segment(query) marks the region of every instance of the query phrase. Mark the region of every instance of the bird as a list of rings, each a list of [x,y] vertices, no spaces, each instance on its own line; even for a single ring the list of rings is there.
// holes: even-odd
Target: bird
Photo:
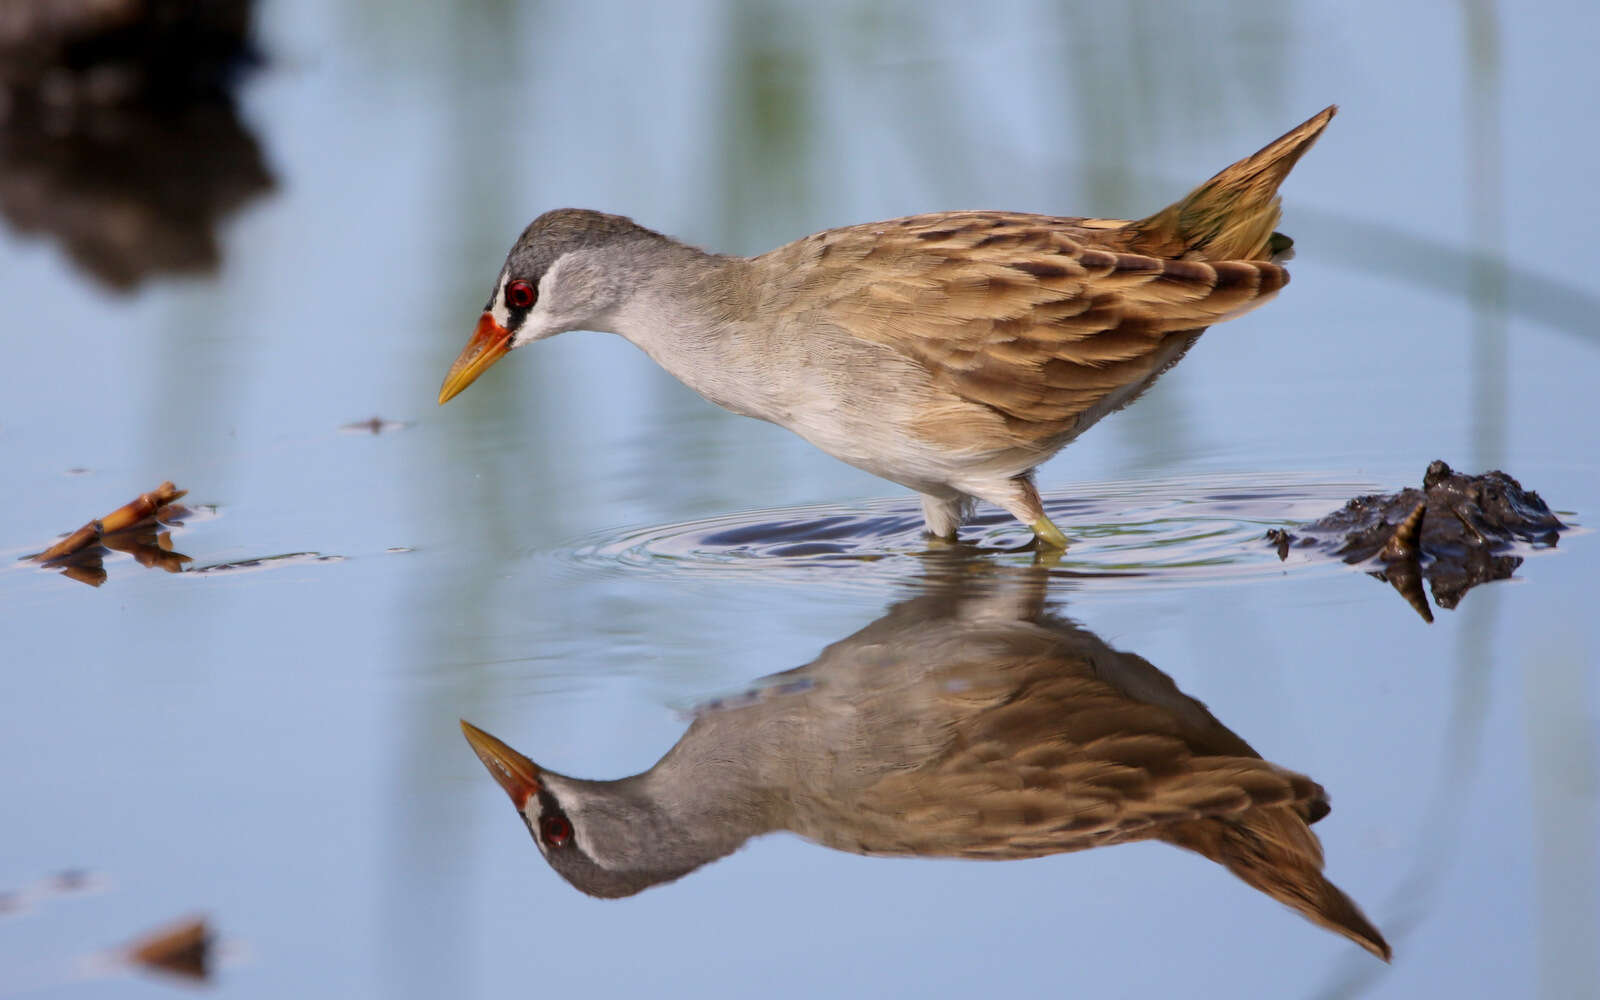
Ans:
[[[762,679],[745,691],[702,705],[678,742],[647,771],[615,780],[582,780],[547,769],[463,719],[465,739],[516,807],[546,862],[573,886],[592,896],[618,899],[679,878],[764,834],[786,830],[828,847],[857,854],[1002,860],[1023,859],[1141,840],[1159,840],[1200,853],[1264,893],[1388,961],[1390,946],[1354,902],[1324,876],[1322,845],[1309,826],[1330,812],[1328,796],[1316,781],[1267,761],[1145,658],[1118,650],[1051,610],[1044,601],[1047,566],[999,567],[1019,575],[944,581],[894,605],[881,619],[826,648],[811,664]]]
[[[1046,515],[1033,478],[1035,468],[1104,416],[1130,403],[1179,360],[1207,326],[1242,315],[1273,297],[1289,280],[1283,265],[1293,241],[1274,230],[1280,219],[1279,185],[1337,112],[1332,105],[1257,152],[1231,165],[1172,205],[1141,220],[1071,218],[1000,211],[950,211],[825,230],[751,258],[705,252],[617,215],[573,208],[547,211],[525,228],[509,252],[470,339],[449,370],[437,398],[442,406],[510,351],[575,328],[618,333],[711,403],[791,429],[831,456],[920,493],[927,534],[952,540],[977,499],[995,504],[1031,528],[1040,549],[1065,549],[1069,539]]]

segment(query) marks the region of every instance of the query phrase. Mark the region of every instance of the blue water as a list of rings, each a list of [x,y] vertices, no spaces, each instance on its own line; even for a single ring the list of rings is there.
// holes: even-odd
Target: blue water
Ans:
[[[85,868],[93,891],[31,892],[0,918],[0,996],[38,985],[50,995],[169,996],[165,980],[82,972],[83,959],[187,912],[206,912],[228,948],[216,985],[225,996],[641,995],[1583,996],[1600,990],[1600,629],[1592,612],[1600,547],[1580,530],[1426,625],[1386,586],[1337,563],[1277,560],[1258,538],[1267,527],[1314,517],[1356,493],[1415,485],[1435,457],[1466,471],[1503,467],[1582,527],[1600,510],[1595,143],[1588,121],[1600,21],[1589,6],[1307,4],[671,5],[445,3],[403,13],[372,3],[277,0],[259,10],[265,67],[243,86],[240,111],[273,181],[222,219],[214,273],[152,276],[130,291],[111,291],[47,231],[0,226],[0,456],[9,499],[0,552],[18,557],[170,478],[206,509],[170,539],[197,567],[309,552],[245,572],[167,574],[113,555],[98,589],[22,564],[0,568],[0,892]],[[751,253],[828,226],[947,208],[1000,208],[1108,216],[1146,214],[1332,101],[1343,110],[1286,185],[1284,229],[1298,241],[1291,286],[1267,307],[1212,331],[1153,391],[1042,468],[1039,482],[1080,539],[1049,588],[1055,612],[1159,667],[1267,758],[1320,781],[1335,807],[1318,826],[1330,878],[1359,902],[1396,949],[1392,967],[1298,917],[1199,857],[1152,843],[1011,863],[868,859],[773,835],[672,885],[619,902],[586,899],[552,873],[457,729],[463,716],[559,772],[607,779],[646,769],[681,736],[693,706],[812,660],[922,585],[908,496],[775,428],[715,410],[616,337],[574,333],[517,353],[442,410],[433,401],[513,238],[533,215],[561,204],[602,208],[721,251]],[[816,521],[844,529],[792,551],[786,529]],[[1003,546],[1023,539],[994,518],[972,531]]]

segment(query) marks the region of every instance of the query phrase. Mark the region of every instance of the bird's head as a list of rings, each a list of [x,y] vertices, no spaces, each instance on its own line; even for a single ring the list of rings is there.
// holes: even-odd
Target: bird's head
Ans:
[[[545,770],[495,737],[463,720],[460,725],[472,749],[513,801],[546,861],[573,886],[594,897],[615,898],[632,895],[646,888],[675,879],[726,852],[730,847],[707,852],[672,826],[651,803],[629,792],[630,779],[608,782],[573,779]]]
[[[510,250],[468,344],[451,367],[438,395],[440,405],[457,395],[508,352],[519,347],[572,329],[607,329],[608,318],[637,277],[627,263],[627,256],[614,254],[616,248],[666,239],[624,217],[586,210],[562,209],[544,213],[527,227]]]

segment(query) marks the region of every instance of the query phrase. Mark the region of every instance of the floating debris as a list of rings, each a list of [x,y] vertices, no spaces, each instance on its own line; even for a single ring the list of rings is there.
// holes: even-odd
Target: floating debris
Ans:
[[[174,502],[186,493],[167,482],[102,518],[92,521],[44,551],[22,558],[40,563],[76,581],[97,587],[107,580],[103,557],[115,551],[131,555],[140,565],[173,573],[218,574],[246,572],[300,564],[343,562],[346,556],[309,551],[292,552],[192,566],[194,558],[174,550],[171,530],[160,530],[168,525],[181,526],[185,518],[215,516],[216,507],[202,504],[192,509]]]
[[[209,978],[213,937],[205,918],[193,917],[165,927],[129,946],[124,953],[127,961],[142,967],[196,981],[203,981]]]
[[[1348,564],[1374,563],[1368,574],[1390,583],[1427,622],[1433,620],[1422,586],[1426,581],[1439,608],[1454,609],[1467,591],[1481,583],[1510,578],[1523,561],[1523,556],[1506,552],[1515,547],[1552,548],[1566,528],[1535,491],[1525,491],[1517,480],[1498,470],[1472,476],[1456,472],[1438,459],[1427,468],[1422,489],[1406,488],[1396,493],[1355,497],[1342,508],[1300,529],[1300,535],[1278,528],[1266,534],[1284,560],[1292,548],[1313,547],[1337,556]]]
[[[70,893],[82,891],[94,885],[94,877],[88,870],[79,868],[63,869],[55,874],[50,878],[50,884],[55,891],[62,893]]]
[[[69,868],[54,873],[21,888],[0,890],[0,915],[20,913],[58,896],[80,895],[100,891],[106,887],[106,879],[84,868]]]
[[[404,421],[386,420],[375,415],[367,420],[341,425],[340,430],[349,433],[367,433],[374,435],[401,430],[411,426],[410,422]]]
[[[167,509],[188,492],[176,489],[172,482],[168,481],[99,519],[90,521],[44,551],[25,557],[40,562],[51,562],[71,555],[103,541],[105,536],[128,530],[147,520],[160,521],[182,517],[188,510],[180,508]]]
[[[194,574],[216,574],[253,571],[294,564],[343,562],[346,557],[339,555],[327,555],[316,552],[295,552],[195,567],[187,571]]]

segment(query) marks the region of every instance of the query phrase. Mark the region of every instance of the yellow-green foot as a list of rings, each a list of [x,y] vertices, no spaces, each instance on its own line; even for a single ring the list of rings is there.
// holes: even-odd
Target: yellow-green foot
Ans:
[[[1052,523],[1048,517],[1041,517],[1030,525],[1041,547],[1064,550],[1068,547],[1068,539],[1060,529]]]

